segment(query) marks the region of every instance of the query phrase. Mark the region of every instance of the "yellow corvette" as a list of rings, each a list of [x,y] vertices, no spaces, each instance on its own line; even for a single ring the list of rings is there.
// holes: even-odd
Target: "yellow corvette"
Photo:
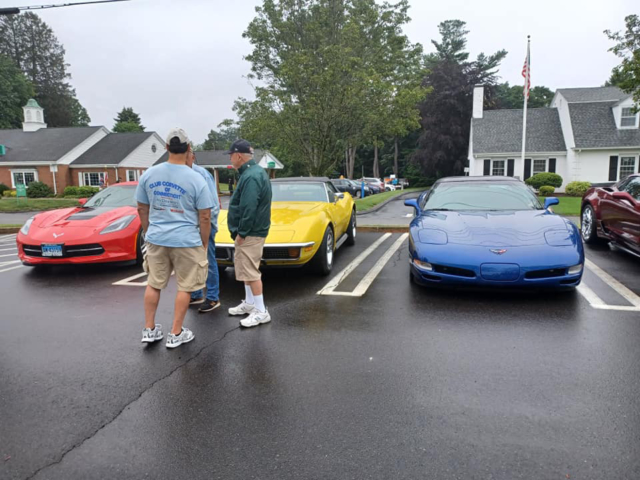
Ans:
[[[309,263],[318,273],[328,275],[332,270],[335,251],[343,244],[354,245],[356,234],[356,211],[353,199],[349,193],[341,193],[337,191],[328,178],[308,177],[278,179],[272,180],[272,188],[271,227],[265,243],[262,262],[262,266],[301,266]],[[233,265],[234,247],[227,225],[227,210],[221,210],[218,220],[219,230],[216,236],[216,256],[218,264],[222,268]]]

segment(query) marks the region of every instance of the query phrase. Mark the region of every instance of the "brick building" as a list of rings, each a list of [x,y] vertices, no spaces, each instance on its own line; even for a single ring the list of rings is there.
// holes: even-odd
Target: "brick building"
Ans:
[[[12,188],[21,183],[27,186],[32,182],[39,181],[46,183],[57,193],[62,193],[66,186],[98,186],[102,183],[111,184],[118,181],[137,180],[143,171],[152,166],[164,153],[164,140],[154,132],[130,133],[112,133],[103,126],[89,127],[48,128],[44,120],[44,112],[35,100],[29,100],[24,109],[23,129],[0,130],[0,182]]]

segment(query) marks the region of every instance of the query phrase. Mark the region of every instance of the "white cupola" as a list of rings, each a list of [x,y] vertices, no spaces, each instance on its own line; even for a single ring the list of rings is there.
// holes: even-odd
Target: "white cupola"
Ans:
[[[44,122],[43,108],[34,99],[30,99],[23,108],[24,115],[23,130],[25,132],[33,132],[48,126]]]

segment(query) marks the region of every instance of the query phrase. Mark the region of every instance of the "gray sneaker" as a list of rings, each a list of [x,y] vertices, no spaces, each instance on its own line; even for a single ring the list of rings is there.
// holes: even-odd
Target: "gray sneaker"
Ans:
[[[154,330],[147,328],[143,329],[142,334],[142,343],[152,343],[157,341],[162,340],[163,336],[162,327],[160,324],[156,324]]]
[[[176,335],[169,333],[167,338],[166,347],[169,348],[175,348],[183,344],[183,343],[187,343],[193,340],[196,336],[187,328],[183,327],[181,333],[178,335]]]

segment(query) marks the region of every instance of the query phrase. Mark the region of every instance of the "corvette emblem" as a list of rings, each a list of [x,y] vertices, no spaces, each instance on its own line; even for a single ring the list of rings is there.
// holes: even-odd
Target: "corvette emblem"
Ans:
[[[501,255],[507,252],[507,250],[505,249],[491,249],[490,251],[495,254],[497,255]]]
[[[56,238],[60,237],[64,235],[64,233],[59,234],[53,233],[54,238],[58,239]]]

